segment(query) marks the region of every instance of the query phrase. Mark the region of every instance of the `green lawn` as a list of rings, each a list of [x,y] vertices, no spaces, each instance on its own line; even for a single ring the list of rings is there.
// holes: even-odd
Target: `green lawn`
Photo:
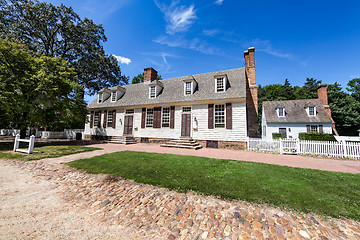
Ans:
[[[230,199],[240,199],[252,202],[271,204],[285,208],[337,217],[342,216],[360,221],[360,174],[340,173],[256,163],[178,155],[126,151],[107,154],[87,159],[78,160],[67,164],[85,170],[90,173],[103,173],[132,179],[138,182],[174,189],[183,192],[191,190],[208,195],[214,195]]]
[[[32,154],[19,153],[19,152],[15,153],[11,151],[7,150],[0,151],[0,159],[12,159],[26,161],[37,160],[45,158],[52,158],[84,152],[97,150],[101,148],[86,147],[73,145],[69,146],[63,145],[59,145],[61,146],[47,146],[35,147],[34,149],[34,153]]]

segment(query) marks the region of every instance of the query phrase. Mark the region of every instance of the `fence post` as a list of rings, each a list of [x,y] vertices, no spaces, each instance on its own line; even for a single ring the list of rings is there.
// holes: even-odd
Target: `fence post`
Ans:
[[[34,146],[35,140],[35,136],[33,135],[31,136],[30,137],[29,148],[28,153],[30,153],[28,154],[33,153]]]
[[[280,143],[280,148],[279,151],[280,149],[280,154],[283,154],[283,141],[280,137],[279,141]]]
[[[13,150],[15,153],[16,149],[20,148],[19,147],[19,141],[18,140],[20,139],[20,135],[18,133],[15,137],[14,148]]]
[[[347,157],[348,156],[347,152],[346,141],[344,140],[342,141],[343,151],[344,157]]]
[[[296,152],[299,156],[300,152],[300,139],[296,139]]]
[[[251,138],[247,137],[247,150],[249,150],[250,146],[250,139]]]

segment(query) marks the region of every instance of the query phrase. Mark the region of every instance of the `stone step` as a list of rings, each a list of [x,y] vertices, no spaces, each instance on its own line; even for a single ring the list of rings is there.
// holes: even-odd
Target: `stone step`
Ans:
[[[196,143],[196,141],[194,140],[189,140],[175,139],[176,140],[171,140],[168,142],[179,143]]]
[[[164,147],[179,148],[192,149],[197,150],[202,148],[202,146],[201,145],[193,146],[180,145],[174,144],[162,144],[159,146]]]
[[[126,145],[129,144],[136,144],[137,142],[135,138],[131,136],[114,136],[109,140],[105,142],[109,143],[124,144]]]
[[[190,146],[195,146],[200,145],[196,142],[178,142],[170,141],[165,143],[171,145],[175,145]]]

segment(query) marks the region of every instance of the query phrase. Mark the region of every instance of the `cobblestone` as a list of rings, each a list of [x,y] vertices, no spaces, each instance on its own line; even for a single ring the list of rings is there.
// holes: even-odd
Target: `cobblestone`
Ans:
[[[138,183],[120,178],[113,178],[103,175],[94,175],[62,165],[42,162],[27,162],[7,161],[7,163],[18,167],[33,174],[34,178],[45,179],[54,183],[59,188],[64,199],[76,199],[86,204],[93,213],[94,219],[111,224],[122,224],[129,227],[138,232],[139,238],[146,235],[164,239],[271,239],[360,239],[360,223],[356,221],[347,219],[338,219],[291,211],[287,211],[271,206],[244,202],[239,200],[227,201],[211,196],[202,196],[193,192],[185,193],[180,193],[166,189]]]

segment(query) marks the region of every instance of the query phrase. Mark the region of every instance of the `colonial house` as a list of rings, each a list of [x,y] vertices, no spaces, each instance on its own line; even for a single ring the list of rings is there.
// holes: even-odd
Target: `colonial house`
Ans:
[[[100,90],[96,99],[88,105],[89,112],[88,117],[89,121],[85,126],[85,138],[97,138],[118,139],[125,136],[132,137],[138,142],[165,142],[172,139],[191,138],[204,146],[211,147],[245,147],[248,136],[256,136],[258,132],[257,117],[257,87],[255,83],[255,69],[254,48],[250,48],[244,53],[245,63],[245,68],[240,68],[161,80],[157,80],[157,72],[152,68],[144,68],[144,82],[136,84],[108,88]]]
[[[262,111],[262,139],[272,139],[272,133],[280,133],[283,138],[299,138],[299,133],[306,132],[316,132],[332,134],[338,135],[335,128],[335,124],[331,116],[331,111],[328,104],[327,89],[327,85],[323,84],[318,89],[318,99],[293,100],[277,101],[264,101]]]

